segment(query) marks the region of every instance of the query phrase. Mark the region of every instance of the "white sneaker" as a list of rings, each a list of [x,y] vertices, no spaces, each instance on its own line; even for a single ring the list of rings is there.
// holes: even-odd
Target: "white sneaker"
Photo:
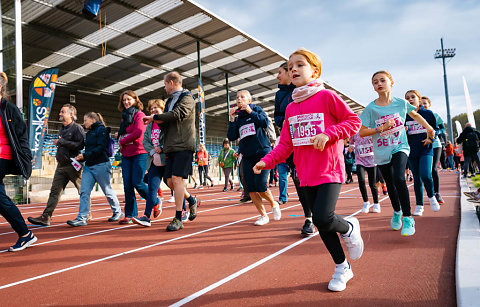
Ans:
[[[429,198],[430,206],[432,210],[432,211],[436,212],[440,210],[440,206],[438,202],[435,197],[436,196]]]
[[[373,208],[372,212],[377,213],[381,213],[381,207],[379,203],[375,203],[373,204]]]
[[[371,206],[371,204],[367,201],[368,202],[364,202],[361,212],[364,213],[368,213]]]
[[[266,214],[265,216],[261,216],[256,220],[258,221],[255,221],[254,225],[258,226],[262,226],[269,223],[269,218]]]
[[[422,216],[424,211],[424,206],[416,205],[415,211],[414,211],[413,215],[416,216]]]
[[[342,234],[341,236],[347,246],[350,257],[353,261],[359,259],[362,255],[364,248],[364,244],[363,240],[361,236],[360,227],[358,219],[354,217],[349,217],[345,219],[352,227],[351,231],[346,234]]]
[[[337,292],[342,291],[346,289],[346,284],[354,275],[351,269],[350,264],[349,267],[336,267],[333,275],[331,280],[328,285],[328,290]]]
[[[276,203],[276,206],[272,207],[273,216],[274,220],[276,220],[277,221],[281,219],[281,210],[278,202],[274,202]]]
[[[172,197],[167,201],[170,203],[174,203],[175,201],[175,197],[174,196],[170,196]]]

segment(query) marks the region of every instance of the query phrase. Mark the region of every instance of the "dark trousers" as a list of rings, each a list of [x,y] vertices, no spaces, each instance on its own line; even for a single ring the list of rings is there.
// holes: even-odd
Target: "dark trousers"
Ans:
[[[144,215],[150,218],[153,207],[157,204],[158,200],[158,191],[162,180],[164,176],[165,166],[157,166],[152,163],[147,174],[148,182],[148,190],[146,201],[146,205]]]
[[[60,199],[61,195],[70,181],[74,184],[80,196],[80,191],[82,170],[76,171],[74,167],[70,164],[65,166],[57,166],[52,183],[51,189],[47,203],[47,205],[43,213],[44,216],[52,216],[55,209]]]
[[[345,168],[347,176],[347,181],[353,181],[352,173],[353,171],[353,164],[345,164]]]
[[[479,158],[477,153],[472,153],[474,154],[464,154],[464,175],[467,176],[468,174],[469,168],[472,162],[473,163],[475,161],[479,167],[480,165],[480,163]],[[472,168],[472,174],[474,174],[474,168]],[[435,178],[434,181],[435,183]]]
[[[10,160],[0,159],[0,213],[8,222],[19,236],[25,236],[29,231],[22,215],[18,208],[12,201],[6,193],[5,186],[3,180],[12,162],[14,161]]]
[[[203,165],[205,166],[198,166],[199,175],[200,185],[202,185],[202,183],[205,187],[207,184],[207,178],[210,182],[211,185],[213,182],[209,175],[208,174],[208,165]],[[202,178],[202,176],[203,177],[203,181]],[[203,173],[203,176],[202,175]]]
[[[438,166],[440,159],[441,153],[443,152],[442,147],[438,147],[433,149],[433,157],[432,172],[432,176],[434,187],[434,192],[437,193],[439,192],[439,181],[438,170]],[[478,156],[477,159],[478,161]]]
[[[315,226],[316,226],[323,241],[332,258],[336,264],[342,264],[345,260],[345,255],[337,233],[344,234],[349,230],[349,224],[343,218],[334,213],[341,187],[341,183],[328,183],[312,187],[301,187],[305,192],[305,199],[312,212],[312,219]]]
[[[363,201],[366,202],[368,201],[368,197],[366,188],[365,183],[365,170],[367,173],[369,186],[372,194],[373,200],[374,203],[378,203],[378,195],[376,183],[376,167],[366,167],[362,165],[357,164],[357,177],[360,191],[361,191]]]
[[[295,166],[291,164],[289,167],[290,167],[291,172],[291,176],[293,180],[297,193],[298,197],[299,195],[299,200],[301,204],[306,218],[311,218],[312,216],[312,212],[310,207],[307,203],[306,197],[305,194],[305,189],[300,188],[300,181],[297,175]]]
[[[243,195],[249,196],[249,193],[248,188],[245,182],[245,179],[243,171],[243,159],[242,159],[238,166],[239,167],[239,171],[240,181],[243,187]]]
[[[232,169],[234,169],[230,167],[228,168],[223,168],[224,178],[225,180],[224,189],[227,189],[229,183],[233,188],[233,184],[234,184],[231,178],[230,177],[231,172],[232,174]]]
[[[409,194],[408,188],[406,182],[405,176],[405,172],[408,156],[402,152],[398,152],[392,155],[391,161],[387,164],[383,165],[378,165],[385,180],[387,187],[390,200],[395,211],[402,211],[404,216],[411,216],[411,212]]]

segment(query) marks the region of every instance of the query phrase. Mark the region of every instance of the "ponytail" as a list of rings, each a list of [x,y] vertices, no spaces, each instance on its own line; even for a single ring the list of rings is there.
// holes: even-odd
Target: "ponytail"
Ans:
[[[92,112],[87,112],[85,115],[85,116],[94,120],[97,122],[100,121],[106,128],[106,125],[104,121],[103,117],[100,113]]]

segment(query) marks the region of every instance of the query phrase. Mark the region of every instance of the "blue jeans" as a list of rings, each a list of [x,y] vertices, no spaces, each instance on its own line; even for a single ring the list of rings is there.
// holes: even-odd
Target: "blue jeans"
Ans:
[[[454,155],[450,155],[452,156],[447,157],[448,163],[450,168],[453,170],[455,169],[454,162],[454,158],[453,160]]]
[[[137,202],[136,204],[135,188],[141,197],[146,199],[148,191],[147,185],[143,181],[146,169],[147,154],[140,154],[130,157],[122,156],[122,173],[125,197],[125,216],[129,218],[133,217],[138,215]]]
[[[409,158],[408,163],[413,175],[414,181],[414,188],[416,200],[416,205],[420,205],[423,206],[423,184],[425,187],[425,189],[429,198],[434,197],[434,188],[432,175],[432,171],[433,155],[425,155],[417,158]]]
[[[243,190],[243,186],[241,182],[240,175],[240,166],[237,166],[237,174],[238,178],[239,188],[242,188]]]
[[[86,221],[91,205],[90,198],[91,192],[96,182],[99,184],[109,203],[114,214],[121,213],[121,208],[118,199],[111,185],[111,166],[110,162],[105,162],[90,166],[84,166],[81,180],[80,199],[79,213],[77,219]]]
[[[282,201],[287,201],[287,180],[289,169],[288,165],[285,163],[281,163],[277,165],[278,169],[279,187],[279,200]]]
[[[150,218],[151,213],[153,208],[159,201],[158,196],[158,190],[164,175],[165,166],[156,166],[152,163],[149,170],[147,175],[148,181],[148,192],[146,200],[146,205],[144,215]]]

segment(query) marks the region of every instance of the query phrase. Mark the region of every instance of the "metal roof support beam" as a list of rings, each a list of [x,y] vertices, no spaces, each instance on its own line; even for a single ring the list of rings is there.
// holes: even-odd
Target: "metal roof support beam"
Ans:
[[[19,109],[23,112],[23,86],[22,57],[22,47],[21,10],[21,0],[15,0],[15,60],[16,82],[16,104]]]
[[[225,83],[227,106],[227,128],[228,126],[229,120],[230,120],[229,116],[230,104],[229,87],[228,77],[228,73],[225,73]]]

